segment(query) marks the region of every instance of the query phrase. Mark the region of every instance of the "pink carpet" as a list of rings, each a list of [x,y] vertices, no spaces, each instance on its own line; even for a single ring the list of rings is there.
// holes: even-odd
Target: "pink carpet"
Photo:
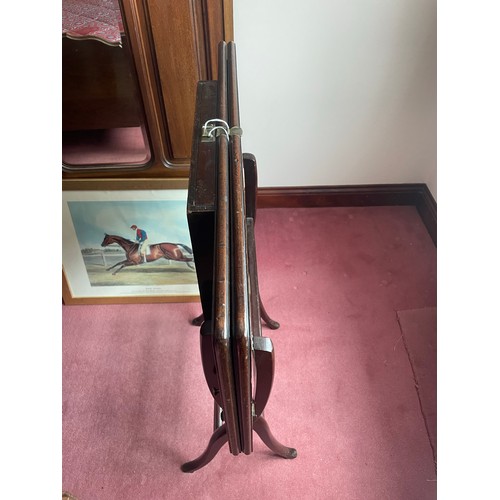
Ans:
[[[432,379],[416,391],[414,373],[402,338],[397,312],[436,307],[436,250],[414,207],[368,207],[364,208],[270,209],[258,211],[256,234],[261,294],[268,313],[282,324],[278,331],[262,330],[273,339],[276,352],[275,384],[266,411],[266,418],[277,439],[298,449],[296,460],[276,458],[255,436],[253,455],[233,457],[225,446],[208,466],[192,474],[181,473],[179,466],[202,453],[212,432],[212,401],[201,368],[197,329],[188,322],[201,311],[198,304],[63,306],[63,488],[81,500],[222,499],[254,499],[423,500],[436,498],[436,474],[432,448],[420,403],[427,386],[433,391]],[[427,373],[426,356],[422,357],[418,373]],[[416,335],[406,347],[418,346],[419,340]]]
[[[140,127],[124,127],[120,128],[63,132],[62,151],[62,159],[65,164],[77,166],[108,164],[124,164],[141,165],[146,163],[151,157],[148,143],[146,144]]]

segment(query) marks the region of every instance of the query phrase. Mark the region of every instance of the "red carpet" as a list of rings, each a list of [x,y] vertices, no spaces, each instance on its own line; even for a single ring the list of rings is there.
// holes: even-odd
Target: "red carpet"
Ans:
[[[233,457],[225,446],[208,466],[190,475],[180,472],[182,462],[196,458],[204,449],[212,432],[212,401],[202,373],[197,329],[188,322],[201,311],[198,304],[172,304],[63,307],[63,487],[81,500],[220,499],[268,499],[423,500],[436,498],[436,475],[432,449],[421,404],[426,390],[436,390],[431,375],[416,393],[411,357],[420,374],[433,374],[433,361],[421,355],[417,328],[401,339],[404,311],[436,307],[436,250],[414,207],[371,207],[367,208],[272,209],[259,211],[256,228],[261,294],[268,313],[282,324],[278,331],[262,330],[273,339],[277,362],[274,388],[265,415],[276,438],[299,451],[296,459],[287,461],[272,455],[256,436],[253,455]]]

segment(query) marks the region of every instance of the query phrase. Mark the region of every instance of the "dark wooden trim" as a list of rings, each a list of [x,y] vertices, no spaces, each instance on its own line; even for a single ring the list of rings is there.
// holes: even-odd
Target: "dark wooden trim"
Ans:
[[[278,187],[267,187],[259,188],[257,198],[257,208],[312,207],[378,206],[411,205],[415,206],[433,241],[437,246],[437,205],[427,185],[422,183],[414,184],[387,184],[365,185],[333,186]]]

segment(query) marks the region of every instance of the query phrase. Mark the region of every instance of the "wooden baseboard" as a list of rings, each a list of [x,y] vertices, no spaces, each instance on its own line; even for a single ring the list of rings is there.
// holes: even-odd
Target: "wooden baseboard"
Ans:
[[[437,204],[426,184],[383,184],[378,185],[322,186],[288,187],[266,187],[258,189],[257,208],[313,207],[378,206],[411,205],[415,206],[435,245],[437,245]]]

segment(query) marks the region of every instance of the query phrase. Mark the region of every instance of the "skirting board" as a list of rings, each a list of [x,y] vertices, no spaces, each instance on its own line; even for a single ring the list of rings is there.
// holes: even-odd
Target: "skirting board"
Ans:
[[[258,189],[257,208],[315,207],[377,206],[410,205],[415,206],[435,245],[437,245],[437,204],[426,184],[379,184],[375,185],[323,186],[288,187],[263,187]]]

